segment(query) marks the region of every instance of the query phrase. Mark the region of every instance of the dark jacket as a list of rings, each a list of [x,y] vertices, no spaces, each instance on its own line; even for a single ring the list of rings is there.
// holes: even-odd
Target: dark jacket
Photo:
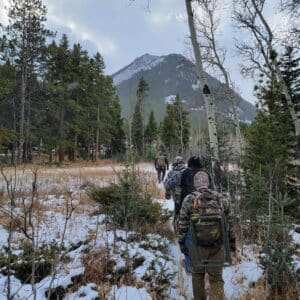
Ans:
[[[188,168],[183,172],[181,180],[181,202],[183,201],[185,197],[194,191],[194,176],[197,172],[202,171],[206,172],[208,174],[210,182],[209,188],[213,190],[214,190],[214,183],[211,175],[208,171],[203,168],[200,159],[196,157],[191,157],[188,161]]]

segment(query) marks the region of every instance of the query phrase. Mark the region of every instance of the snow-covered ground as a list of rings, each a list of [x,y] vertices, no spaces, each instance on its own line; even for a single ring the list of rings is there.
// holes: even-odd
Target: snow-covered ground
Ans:
[[[112,274],[106,274],[109,287],[104,295],[105,299],[131,300],[148,299],[153,299],[153,291],[163,282],[167,282],[163,292],[165,299],[192,299],[192,290],[191,277],[182,267],[181,262],[183,258],[176,241],[163,237],[156,233],[148,234],[141,240],[136,232],[127,232],[123,230],[114,230],[109,227],[109,218],[105,215],[97,213],[98,205],[87,199],[84,187],[84,182],[89,182],[96,186],[109,184],[115,178],[111,166],[95,167],[96,168],[44,169],[38,180],[39,187],[43,192],[42,197],[37,200],[40,208],[40,217],[35,219],[36,225],[35,238],[39,244],[61,244],[65,226],[65,234],[63,252],[68,259],[57,263],[55,276],[48,275],[35,285],[37,293],[37,299],[46,299],[46,293],[51,281],[53,290],[57,287],[65,288],[64,299],[96,299],[102,290],[85,275],[88,271],[84,259],[88,254],[92,263],[96,265],[96,258],[93,262],[94,253],[98,254],[104,251],[112,264]],[[228,299],[240,299],[262,275],[262,271],[256,261],[253,248],[246,245],[239,263],[233,266],[224,268],[223,276],[225,284],[225,292]],[[11,291],[15,299],[33,299],[32,285],[28,283],[24,284],[16,276],[11,276]],[[19,232],[14,232],[12,242],[14,255],[21,254],[20,243],[25,236]],[[3,223],[0,227],[0,252],[3,252],[7,244],[8,234],[7,227]],[[0,277],[0,300],[7,298],[7,276],[2,273]],[[173,200],[157,199],[153,200],[159,202],[165,210],[174,211]],[[130,267],[131,277],[124,282],[113,283],[117,275],[125,272]],[[148,164],[141,164],[139,168],[141,172],[150,173],[155,178],[153,165]],[[30,170],[25,176],[22,172],[18,176],[22,177],[23,184],[30,190],[31,182]],[[70,219],[66,218],[68,206],[75,208]],[[88,278],[81,284],[74,284],[76,278]],[[49,194],[46,193],[57,188],[63,193]],[[124,166],[114,166],[114,170],[122,170]],[[157,184],[157,190],[163,189],[163,184]],[[16,208],[16,214],[21,212]],[[1,204],[8,208],[7,204]]]

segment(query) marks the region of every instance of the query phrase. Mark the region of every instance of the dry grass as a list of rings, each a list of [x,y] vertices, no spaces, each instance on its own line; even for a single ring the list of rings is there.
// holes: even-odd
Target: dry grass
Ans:
[[[96,284],[100,289],[100,299],[106,299],[109,293],[111,288],[111,284],[109,282],[106,276],[113,273],[113,268],[115,263],[110,259],[106,249],[102,249],[100,250],[91,252],[84,256],[82,259],[83,266],[85,267],[85,272],[83,276],[83,283],[89,283],[91,282]]]
[[[251,287],[248,292],[241,296],[240,300],[254,300],[252,299],[259,300],[264,300],[265,298],[265,288],[263,280],[260,280]]]
[[[163,199],[164,197],[164,189],[159,187],[157,184],[156,174],[153,173],[148,171],[144,172],[139,171],[138,173],[138,177],[140,181],[140,184],[143,190],[148,193],[154,198],[158,198]]]
[[[254,300],[252,299],[258,300],[262,300],[266,299],[266,292],[265,283],[262,279],[257,282],[252,284],[249,288],[249,290],[245,294],[241,296],[240,300]],[[283,300],[281,299],[290,300],[294,300],[298,299],[297,292],[297,291],[292,282],[290,282],[290,284],[286,287],[287,293],[284,295],[279,295],[278,290],[274,289],[270,289],[270,294],[267,299],[278,300]]]
[[[164,237],[165,237],[171,241],[174,241],[176,237],[173,228],[171,228],[171,226],[168,222],[164,222],[164,223],[159,222],[152,227],[152,231]]]

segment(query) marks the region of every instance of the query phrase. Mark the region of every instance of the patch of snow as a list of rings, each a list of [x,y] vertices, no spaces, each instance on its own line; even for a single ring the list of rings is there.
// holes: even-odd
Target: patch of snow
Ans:
[[[59,272],[58,272],[56,277],[53,282],[52,287],[54,289],[57,287],[61,286],[66,288],[72,284],[72,278],[73,278],[84,273],[84,267],[74,268],[67,267]],[[11,275],[11,293],[14,294],[14,299],[18,300],[19,299],[34,299],[31,284],[22,284],[20,280]],[[42,300],[46,299],[46,292],[49,287],[51,280],[51,276],[48,276],[36,284],[37,299]],[[0,299],[6,299],[7,277],[0,274]]]
[[[176,95],[168,95],[170,96],[166,96],[165,99],[165,103],[170,104],[172,104],[174,101],[176,97]]]
[[[0,250],[2,250],[4,246],[7,246],[9,233],[8,232],[8,231],[4,229],[2,225],[0,223]]]
[[[199,89],[200,87],[200,82],[201,81],[197,80],[196,84],[192,84],[192,89],[195,91]]]
[[[87,215],[80,214],[80,216],[74,213],[71,218],[67,225],[65,239],[64,243],[66,247],[70,246],[71,244],[75,244],[81,241],[86,241],[89,231],[95,229],[96,224],[97,220],[97,216],[90,217]],[[42,224],[38,227],[39,237],[39,242],[43,242],[49,244],[54,241],[59,242],[61,238],[66,218],[64,214],[57,212],[47,211],[44,216],[44,220]]]
[[[300,270],[300,257],[296,255],[294,255],[293,258],[292,264],[294,269],[296,272]]]
[[[193,299],[192,278],[191,274],[186,273],[185,269],[182,266],[182,264],[184,257],[181,253],[180,249],[177,243],[171,243],[169,246],[169,252],[174,261],[176,261],[177,270],[175,278],[173,280],[173,284],[174,288],[170,289],[170,297],[167,299],[174,299],[178,300],[189,299]]]
[[[182,67],[183,65],[184,67],[184,64],[180,64],[176,66],[176,69],[178,69]]]
[[[77,292],[68,294],[66,295],[65,300],[91,300],[98,299],[99,297],[99,293],[98,293],[96,284],[92,283],[88,283],[87,285],[83,286],[80,287]]]
[[[121,286],[119,289],[115,284],[112,288],[110,295],[108,297],[109,300],[116,300],[114,299],[121,300],[151,300],[152,298],[145,288],[138,288],[130,286]]]
[[[132,63],[114,75],[113,78],[114,84],[117,85],[124,81],[129,79],[135,74],[143,70],[149,70],[161,63],[165,60],[165,56],[155,56],[147,54],[146,54],[142,56],[133,61]]]
[[[292,231],[289,233],[291,236],[294,243],[300,245],[300,233],[297,233],[297,232],[293,230],[294,231]]]
[[[174,203],[173,199],[153,199],[154,202],[158,202],[162,207],[162,208],[167,210],[170,211],[174,211]]]
[[[192,111],[204,111],[205,110],[204,106],[199,106],[201,107],[191,108],[189,109]]]
[[[263,271],[261,267],[257,264],[255,256],[253,250],[249,247],[245,247],[245,255],[247,258],[247,260],[243,260],[239,263],[235,265],[229,267],[223,268],[223,272],[224,288],[225,294],[228,299],[240,299],[243,294],[250,288],[251,283],[257,282],[263,275]]]

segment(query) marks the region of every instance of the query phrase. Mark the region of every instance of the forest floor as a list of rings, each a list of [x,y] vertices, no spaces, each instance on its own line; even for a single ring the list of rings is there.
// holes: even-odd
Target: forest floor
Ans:
[[[91,187],[107,186],[117,181],[117,173],[126,167],[115,163],[100,163],[96,165],[78,163],[61,167],[39,167],[37,171],[37,195],[34,201],[34,218],[35,241],[37,248],[46,249],[42,262],[47,260],[46,254],[50,257],[52,270],[55,264],[55,272],[42,272],[33,285],[24,276],[30,274],[31,266],[26,271],[26,247],[24,234],[14,227],[12,238],[12,250],[15,264],[25,266],[10,276],[13,299],[33,299],[33,290],[36,289],[37,299],[45,299],[50,285],[55,296],[61,299],[121,299],[192,299],[192,291],[191,278],[182,267],[182,256],[173,233],[172,219],[168,221],[165,235],[154,231],[141,237],[138,233],[111,228],[108,216],[99,212],[99,205],[88,197],[87,190]],[[263,299],[263,272],[257,262],[258,248],[254,245],[239,245],[238,258],[233,266],[224,268],[223,277],[225,284],[225,294],[228,299]],[[31,202],[32,184],[36,167],[27,167],[16,170],[8,168],[3,171],[8,180],[16,178],[16,196],[14,212],[21,219],[25,209]],[[1,208],[0,239],[0,299],[7,299],[7,273],[1,259],[6,255],[9,232],[9,217],[7,213],[10,208],[6,195],[6,183],[1,177],[0,184],[0,204]],[[167,211],[173,211],[173,201],[164,199],[163,184],[157,184],[155,170],[151,164],[143,163],[138,165],[138,171],[146,182],[145,186],[152,195],[154,201],[158,202]],[[51,257],[51,246],[60,251]]]

